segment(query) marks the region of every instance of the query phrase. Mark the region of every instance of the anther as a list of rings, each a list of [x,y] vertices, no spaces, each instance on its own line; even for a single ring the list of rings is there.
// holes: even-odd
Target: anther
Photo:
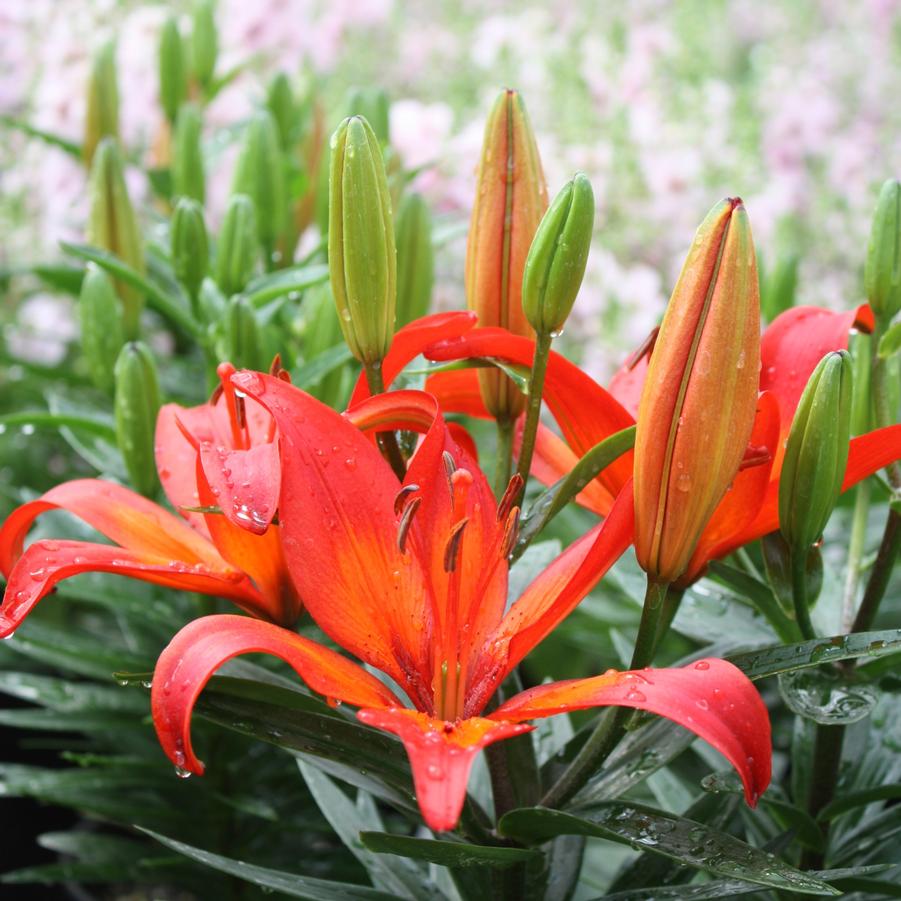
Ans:
[[[454,496],[454,490],[452,478],[453,474],[456,470],[456,464],[452,456],[448,451],[444,451],[442,455],[445,467],[448,486],[452,501]]]
[[[497,511],[497,521],[499,522],[507,518],[512,507],[521,492],[524,482],[522,477],[518,472],[512,476],[504,493],[499,503]]]
[[[458,560],[460,546],[465,528],[469,519],[462,519],[453,526],[445,550],[443,563],[445,572],[451,573],[455,571]]]
[[[631,372],[645,356],[650,357],[653,351],[660,329],[657,325],[649,334],[642,343],[626,361],[624,367]]]
[[[402,554],[405,553],[406,543],[409,531],[412,524],[413,518],[421,503],[422,497],[414,497],[407,505],[403,511],[398,529],[397,540],[397,545],[398,549]]]
[[[408,502],[411,495],[419,490],[419,486],[411,483],[404,486],[399,490],[394,500],[393,507],[395,515],[400,515],[402,511]]]
[[[502,546],[502,558],[509,558],[519,537],[520,511],[519,507],[514,507],[507,518]]]

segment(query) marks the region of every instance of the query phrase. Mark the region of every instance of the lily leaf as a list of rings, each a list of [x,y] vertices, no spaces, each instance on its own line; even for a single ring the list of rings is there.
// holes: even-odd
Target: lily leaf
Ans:
[[[753,680],[822,664],[863,657],[880,657],[901,650],[901,628],[816,639],[787,646],[780,645],[763,648],[754,651],[731,655],[726,658]]]
[[[584,455],[567,475],[545,491],[537,498],[521,521],[520,534],[513,552],[514,560],[519,558],[532,541],[559,512],[601,472],[622,455],[634,446],[635,430],[633,426],[614,434],[596,445]]]
[[[330,881],[298,875],[249,864],[194,847],[149,830],[140,829],[165,846],[195,861],[263,888],[277,891],[293,897],[307,899],[311,901],[393,901],[394,896],[368,887]]]
[[[327,281],[329,274],[328,266],[318,264],[306,266],[293,267],[257,277],[248,284],[242,293],[247,296],[251,304],[258,308],[268,302],[284,295],[302,291],[310,287]]]
[[[360,833],[360,838],[366,848],[374,852],[422,860],[448,867],[463,867],[478,866],[505,867],[538,859],[542,855],[538,851],[520,848],[488,846],[394,835],[380,832],[364,832]]]
[[[776,889],[808,894],[837,895],[841,893],[812,874],[802,872],[770,854],[743,842],[726,833],[687,819],[635,804],[605,803],[576,815],[543,808],[524,808],[507,813],[499,823],[499,833],[525,842],[542,843],[562,834],[575,834],[598,837],[628,844],[639,850],[646,850],[669,857],[684,865]]]
[[[196,338],[201,336],[201,328],[186,308],[118,257],[108,251],[88,245],[71,243],[63,241],[60,246],[66,253],[96,264],[119,279],[145,294],[149,306],[184,332]]]

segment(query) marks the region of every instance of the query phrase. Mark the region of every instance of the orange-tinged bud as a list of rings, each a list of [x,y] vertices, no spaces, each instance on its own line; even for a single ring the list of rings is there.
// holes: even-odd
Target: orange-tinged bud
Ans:
[[[532,240],[548,204],[547,190],[535,140],[523,102],[517,91],[505,90],[498,98],[488,118],[477,180],[477,189],[468,239],[465,280],[468,307],[477,313],[481,326],[501,326],[518,335],[530,337],[533,333],[522,310],[522,284],[524,267]],[[508,377],[494,370],[480,370],[479,375],[482,397],[489,411],[499,420],[510,420],[524,410],[525,399]]]
[[[726,199],[713,208],[699,228],[666,311],[650,364],[640,403],[637,426],[634,477],[636,522],[635,549],[640,564],[654,581],[669,583],[683,574],[700,535],[738,471],[754,422],[759,376],[759,293],[754,248],[748,217],[739,199]]]

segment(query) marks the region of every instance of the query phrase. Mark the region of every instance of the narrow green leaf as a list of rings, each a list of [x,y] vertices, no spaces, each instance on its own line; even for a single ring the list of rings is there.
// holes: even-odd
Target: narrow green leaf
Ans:
[[[232,859],[188,845],[147,829],[140,829],[165,846],[195,861],[263,888],[278,891],[290,896],[315,901],[383,901],[393,901],[394,896],[368,887],[330,881],[283,872]]]
[[[61,413],[54,413],[46,411],[20,411],[0,416],[0,425],[9,426],[46,426],[54,428],[70,428],[90,433],[111,443],[115,443],[115,430],[111,423],[73,414]]]
[[[829,821],[853,809],[883,800],[889,800],[901,797],[901,784],[890,784],[854,792],[837,798],[824,807],[818,816],[819,819]]]
[[[558,513],[602,471],[634,446],[635,430],[634,425],[614,434],[596,445],[581,458],[568,475],[546,490],[531,506],[521,523],[519,538],[514,549],[514,560],[519,558],[532,541]]]
[[[392,893],[401,898],[438,900],[444,897],[422,870],[411,859],[386,857],[366,849],[360,839],[361,830],[382,831],[384,827],[374,804],[353,803],[334,783],[331,779],[317,768],[299,757],[297,763],[304,780],[319,808],[343,843],[366,869],[376,887]]]
[[[448,867],[462,867],[479,866],[504,867],[539,859],[540,852],[530,849],[488,846],[393,835],[384,832],[360,832],[360,839],[365,847],[377,853],[394,855],[426,861]]]
[[[901,629],[887,630],[836,636],[831,638],[817,639],[786,646],[778,645],[729,656],[728,660],[741,669],[752,680],[813,666],[861,657],[879,657],[901,650]]]
[[[327,265],[315,264],[313,265],[293,267],[257,277],[247,284],[242,293],[247,296],[251,304],[258,308],[270,301],[288,294],[303,291],[312,286],[328,281],[329,271]]]
[[[591,901],[711,901],[723,898],[729,899],[743,895],[759,893],[759,887],[744,881],[733,879],[725,879],[699,884],[671,886],[664,885],[605,894]],[[812,871],[813,875],[830,884],[838,883],[860,874],[884,871],[887,867],[882,865],[878,866]]]
[[[327,375],[352,359],[352,355],[348,346],[342,343],[326,350],[295,370],[292,374],[292,382],[305,390],[318,384]]]
[[[61,246],[66,253],[96,264],[119,279],[145,294],[148,305],[161,315],[187,334],[196,338],[201,337],[201,327],[193,318],[185,306],[178,300],[174,299],[119,258],[107,251],[87,245],[62,241]]]
[[[598,837],[629,844],[639,850],[647,850],[670,857],[682,864],[777,889],[810,894],[836,895],[841,893],[815,876],[800,871],[770,854],[743,842],[722,831],[717,831],[690,820],[637,805],[607,802],[577,816],[559,811],[541,808],[519,809],[506,814],[499,823],[499,833],[526,842],[542,843],[562,834],[578,834]]]
[[[0,123],[8,127],[62,150],[77,160],[82,160],[82,150],[79,144],[57,134],[41,129],[11,115],[0,115]]]
[[[886,359],[892,357],[901,350],[901,322],[896,322],[883,334],[879,342],[878,351],[879,358]]]

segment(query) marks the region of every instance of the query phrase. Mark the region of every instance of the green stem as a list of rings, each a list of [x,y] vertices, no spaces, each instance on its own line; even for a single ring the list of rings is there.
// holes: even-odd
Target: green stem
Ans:
[[[795,618],[804,639],[813,639],[817,638],[810,616],[807,594],[807,582],[806,563],[808,548],[792,547],[790,551],[792,583],[792,590]]]
[[[553,808],[563,805],[580,790],[621,739],[633,709],[625,707],[614,707],[604,714],[582,748],[558,780],[541,800],[541,806]],[[648,666],[652,662],[657,643],[660,624],[666,606],[665,601],[669,586],[649,580],[630,668],[634,670]]]
[[[391,431],[378,433],[376,439],[383,457],[387,460],[398,479],[402,481],[406,474],[406,467],[398,445],[395,433]],[[365,363],[364,368],[369,388],[372,395],[384,393],[385,389],[380,364],[374,363]]]
[[[870,483],[866,479],[855,488],[855,500],[849,544],[846,575],[842,606],[842,626],[844,631],[850,631],[854,620],[864,552],[870,496]]]
[[[871,628],[880,604],[885,594],[901,544],[901,514],[890,508],[880,546],[864,592],[863,598],[851,629],[852,632],[867,631]]]
[[[512,420],[505,420],[497,419],[497,440],[494,477],[494,490],[497,497],[502,497],[509,483],[512,469],[512,453],[514,424]]]
[[[539,332],[537,336],[529,387],[528,403],[517,470],[523,481],[523,491],[529,477],[539,424],[543,389],[552,341],[551,335]]]
[[[818,724],[816,728],[813,755],[813,765],[810,780],[810,787],[807,802],[807,811],[815,821],[819,814],[832,799],[838,779],[845,729],[843,725],[833,726]],[[821,869],[824,864],[824,852],[806,848],[802,851],[800,865],[802,869]]]
[[[888,360],[879,356],[878,351],[879,341],[888,324],[878,321],[872,337],[873,356],[872,361],[871,390],[877,427],[885,427],[895,423],[898,410],[893,410],[891,404],[892,393],[890,389],[889,381],[891,374]],[[901,495],[901,463],[896,461],[886,466],[886,473],[896,496]]]

